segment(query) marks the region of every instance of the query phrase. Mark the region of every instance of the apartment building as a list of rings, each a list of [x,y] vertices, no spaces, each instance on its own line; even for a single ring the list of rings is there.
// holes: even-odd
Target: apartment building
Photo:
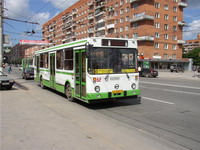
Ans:
[[[185,44],[183,46],[184,52],[185,54],[191,51],[195,48],[200,47],[200,34],[198,34],[197,37],[197,39],[191,40],[187,40]]]
[[[56,45],[89,37],[98,37],[100,36],[122,38],[134,38],[138,40],[138,46],[139,62],[148,61],[150,62],[151,67],[158,69],[165,69],[169,68],[170,64],[175,62],[180,63],[185,63],[182,59],[182,46],[186,42],[182,40],[182,31],[185,24],[183,20],[183,10],[187,5],[187,0],[81,0],[76,3],[53,18],[43,25],[43,39],[48,40],[54,45]]]

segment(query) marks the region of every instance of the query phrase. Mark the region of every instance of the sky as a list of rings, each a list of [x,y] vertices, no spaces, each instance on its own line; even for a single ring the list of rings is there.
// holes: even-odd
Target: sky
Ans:
[[[19,40],[23,39],[32,40],[41,40],[42,38],[41,27],[42,25],[53,17],[78,1],[79,0],[4,0],[4,16],[7,18],[15,19],[19,20],[32,22],[37,23],[39,23],[39,25],[14,21],[8,19],[4,19],[4,34],[9,35],[10,35],[10,38],[12,45],[19,43]],[[183,39],[186,40],[192,39],[196,39],[198,33],[200,33],[200,0],[188,0],[188,5],[189,6],[184,9],[184,20],[187,24],[183,31]],[[34,30],[35,34],[31,34],[32,30]]]

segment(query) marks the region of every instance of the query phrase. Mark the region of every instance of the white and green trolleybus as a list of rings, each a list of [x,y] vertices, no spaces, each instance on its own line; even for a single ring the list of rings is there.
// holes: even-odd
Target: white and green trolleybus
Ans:
[[[125,99],[129,97],[133,99],[137,99],[137,97],[140,93],[139,84],[139,74],[137,68],[137,41],[132,39],[105,38],[103,37],[93,37],[72,42],[36,51],[34,57],[34,61],[35,71],[34,73],[35,81],[39,82],[42,89],[43,88],[48,87],[65,94],[68,100],[71,101],[78,99],[88,103],[99,101],[111,100],[121,98]]]

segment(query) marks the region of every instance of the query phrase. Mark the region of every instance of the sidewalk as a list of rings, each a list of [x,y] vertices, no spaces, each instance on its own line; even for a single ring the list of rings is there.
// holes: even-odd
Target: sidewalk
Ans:
[[[159,73],[158,78],[169,78],[178,79],[182,79],[195,80],[200,81],[200,78],[196,77],[193,77],[193,72],[191,71],[186,71],[183,73],[181,72],[179,73],[167,71],[163,71],[159,70],[158,73]]]

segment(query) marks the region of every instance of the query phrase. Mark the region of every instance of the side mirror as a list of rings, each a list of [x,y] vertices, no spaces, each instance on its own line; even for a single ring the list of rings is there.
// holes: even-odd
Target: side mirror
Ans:
[[[91,43],[90,45],[88,41],[85,45],[86,53],[86,58],[89,58],[91,55],[91,53],[93,46]]]

